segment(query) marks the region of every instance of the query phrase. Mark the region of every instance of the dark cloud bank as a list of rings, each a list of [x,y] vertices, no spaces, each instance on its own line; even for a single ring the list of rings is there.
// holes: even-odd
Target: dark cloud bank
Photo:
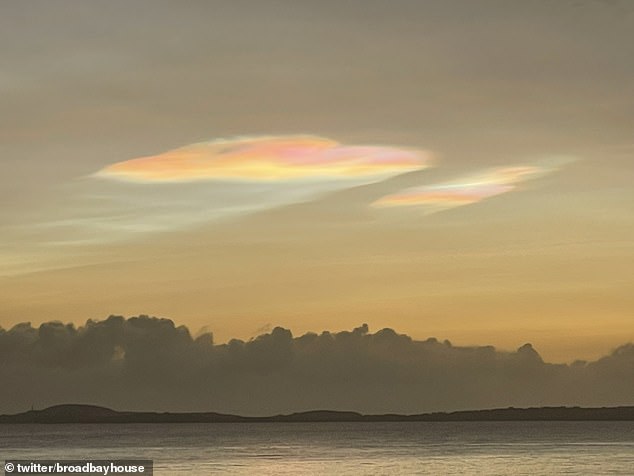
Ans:
[[[60,403],[92,403],[124,410],[216,411],[248,415],[259,415],[318,409],[354,410],[366,413],[398,412],[403,413],[514,406],[518,407],[550,405],[608,406],[634,404],[634,343],[622,346],[609,355],[593,362],[576,362],[569,365],[545,363],[529,344],[513,352],[503,352],[490,347],[459,347],[432,339],[418,341],[387,328],[371,334],[365,325],[348,332],[313,334],[293,337],[290,331],[279,327],[248,342],[233,340],[226,344],[214,345],[211,333],[194,338],[185,326],[176,327],[171,320],[144,316],[128,318],[112,316],[102,321],[89,321],[82,327],[50,321],[35,329],[29,324],[19,324],[9,330],[0,329],[0,413],[24,411],[33,404],[38,408]]]

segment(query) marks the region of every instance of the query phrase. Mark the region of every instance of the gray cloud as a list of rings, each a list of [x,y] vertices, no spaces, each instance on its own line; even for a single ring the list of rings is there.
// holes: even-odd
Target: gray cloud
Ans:
[[[351,331],[293,336],[289,330],[278,327],[249,341],[233,340],[225,344],[214,344],[212,333],[203,333],[194,338],[186,327],[175,325],[171,320],[143,316],[128,318],[112,316],[102,321],[89,321],[81,328],[59,322],[47,322],[36,328],[27,323],[19,324],[8,330],[0,329],[0,379],[3,385],[0,413],[19,412],[34,404],[38,408],[59,403],[92,403],[130,410],[215,411],[255,415],[323,408],[360,411],[368,413],[387,412],[413,413],[431,411],[514,406],[567,405],[614,405],[634,403],[634,344],[625,344],[598,361],[555,364],[545,363],[529,343],[512,352],[503,352],[491,347],[457,347],[433,338],[420,342],[387,328],[371,334],[366,324]]]

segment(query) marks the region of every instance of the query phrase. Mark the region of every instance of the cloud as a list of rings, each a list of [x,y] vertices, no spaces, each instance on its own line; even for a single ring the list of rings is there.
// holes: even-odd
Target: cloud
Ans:
[[[188,145],[156,155],[132,159],[110,165],[96,173],[97,177],[128,181],[157,183],[166,182],[184,182],[204,180],[241,182],[276,181],[306,181],[339,180],[358,182],[374,181],[425,167],[425,157],[421,151],[381,146],[344,146],[332,140],[313,136],[259,136],[215,140]]]
[[[70,185],[71,196],[60,215],[26,227],[34,234],[41,233],[47,237],[46,246],[81,246],[134,239],[152,233],[180,230],[283,206],[317,199],[328,193],[378,181],[428,166],[430,154],[424,151],[397,147],[360,145],[344,146],[333,140],[311,136],[262,136],[214,140],[190,145],[153,156],[137,158],[110,165],[89,176]]]
[[[0,378],[3,383],[3,397],[0,414],[67,402],[91,403],[132,410],[204,410],[256,415],[324,408],[370,412],[395,412],[408,413],[490,407],[558,405],[613,405],[634,404],[634,344],[624,345],[605,357],[593,362],[576,362],[570,365],[545,363],[529,343],[512,352],[499,351],[490,346],[460,348],[433,338],[421,341],[385,328],[372,334],[365,324],[351,331],[310,333],[295,338],[289,330],[278,327],[249,341],[233,340],[225,344],[214,344],[212,333],[203,333],[194,338],[188,329],[169,320],[143,316],[128,318],[113,316],[103,321],[89,321],[82,327],[49,321],[36,328],[27,323],[0,332]]]
[[[534,164],[508,166],[492,168],[443,183],[407,188],[380,198],[371,205],[376,208],[407,207],[422,208],[428,212],[434,212],[479,202],[488,198],[517,190],[520,183],[541,177],[559,170],[566,163],[571,162],[570,158],[556,158]]]

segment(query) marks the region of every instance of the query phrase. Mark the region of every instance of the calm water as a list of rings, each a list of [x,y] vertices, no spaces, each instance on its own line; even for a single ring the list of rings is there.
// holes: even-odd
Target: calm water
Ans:
[[[155,474],[240,474],[259,475],[298,474],[302,475],[321,474],[359,475],[364,474],[502,475],[605,474],[634,475],[634,422],[469,422],[468,423],[307,423],[233,424],[39,425],[0,425],[0,459],[10,458],[65,459],[145,458],[155,460]]]

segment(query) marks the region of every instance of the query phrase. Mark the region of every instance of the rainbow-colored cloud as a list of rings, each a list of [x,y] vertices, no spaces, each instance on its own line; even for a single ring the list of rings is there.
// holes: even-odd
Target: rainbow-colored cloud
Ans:
[[[558,159],[549,164],[525,165],[492,168],[482,172],[444,183],[408,188],[382,197],[371,205],[376,208],[411,206],[423,207],[429,212],[433,212],[470,204],[476,203],[488,198],[503,194],[517,189],[519,183],[540,177],[558,169],[560,165],[570,159]]]
[[[248,182],[346,180],[369,182],[411,171],[425,168],[428,154],[417,150],[380,146],[344,146],[333,140],[311,136],[263,136],[259,137],[245,137],[196,143],[155,155],[137,158],[109,165],[95,174],[99,177],[125,181],[157,183],[168,182],[185,182],[206,180],[217,181]]]

